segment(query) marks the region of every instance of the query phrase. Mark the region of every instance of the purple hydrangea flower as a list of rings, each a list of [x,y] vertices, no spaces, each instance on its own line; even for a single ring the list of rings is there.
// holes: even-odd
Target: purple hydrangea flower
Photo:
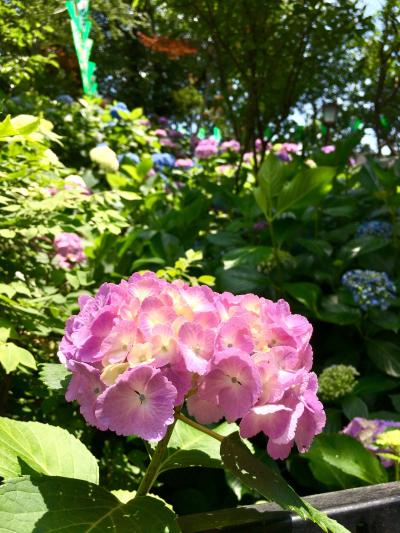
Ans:
[[[350,436],[361,442],[365,448],[375,453],[384,451],[377,446],[376,441],[377,436],[390,428],[400,428],[400,422],[391,421],[380,419],[371,419],[371,420],[360,417],[355,417],[342,431],[342,433]],[[383,460],[381,459],[382,464],[386,467],[392,466],[392,461]]]

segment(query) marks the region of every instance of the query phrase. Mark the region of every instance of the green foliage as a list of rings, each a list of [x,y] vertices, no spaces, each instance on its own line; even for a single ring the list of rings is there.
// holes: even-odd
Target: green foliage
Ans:
[[[247,485],[255,489],[266,498],[276,502],[284,509],[294,512],[304,519],[308,519],[316,523],[326,532],[339,533],[343,533],[348,532],[348,530],[313,507],[297,495],[295,491],[290,487],[277,471],[262,463],[255,458],[241,440],[238,433],[234,433],[222,440],[221,447],[221,456],[225,466]]]
[[[178,468],[182,468],[200,466],[211,468],[221,468],[220,445],[218,441],[203,433],[178,420],[176,424],[171,438],[169,442],[167,451],[160,467],[160,472]],[[213,430],[222,435],[227,435],[237,430],[236,424],[231,424],[224,422]]]
[[[59,477],[35,476],[25,476],[10,480],[0,488],[0,517],[2,521],[12,533],[32,533],[38,529],[50,531],[63,525],[63,529],[68,533],[75,533],[87,531],[101,532],[106,530],[112,532],[134,531],[140,533],[158,533],[163,532],[180,533],[174,513],[160,500],[149,496],[135,498],[124,504],[111,493],[87,481]]]
[[[341,434],[334,435],[320,435],[316,437],[310,451],[304,455],[310,462],[310,467],[313,474],[321,483],[331,488],[339,488],[344,489],[362,485],[378,483],[383,483],[387,481],[387,473],[378,460],[370,451],[366,450],[360,442],[349,436]]]
[[[39,474],[44,474],[50,476],[62,476],[70,478],[81,479],[94,483],[98,483],[99,477],[97,460],[81,442],[64,429],[36,422],[22,422],[0,417],[0,454],[2,458],[0,469],[0,476],[6,479],[11,478],[34,471]]]

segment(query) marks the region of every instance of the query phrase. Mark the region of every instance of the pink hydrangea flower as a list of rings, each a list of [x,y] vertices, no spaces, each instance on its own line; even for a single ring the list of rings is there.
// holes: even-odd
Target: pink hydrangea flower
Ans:
[[[161,130],[160,128],[155,130],[154,134],[159,137],[167,137],[168,134],[167,134],[166,130],[162,129]]]
[[[194,163],[192,159],[188,158],[178,158],[175,162],[175,167],[180,168],[190,168],[194,166]]]
[[[321,147],[321,151],[325,154],[328,154],[334,152],[336,149],[335,145],[328,145]]]
[[[218,142],[212,137],[206,139],[200,140],[195,149],[195,155],[200,159],[208,159],[218,154]]]
[[[180,281],[169,283],[148,272],[134,275],[118,284],[105,283],[94,296],[84,296],[79,299],[80,312],[68,320],[59,350],[59,358],[73,373],[66,397],[68,401],[77,400],[87,422],[103,430],[109,429],[121,435],[138,435],[145,439],[160,440],[174,419],[174,409],[186,403],[189,413],[201,423],[213,423],[224,417],[229,421],[240,420],[241,436],[250,437],[261,431],[268,437],[267,451],[273,458],[286,458],[294,444],[302,452],[308,449],[314,436],[322,430],[326,419],[323,408],[317,397],[317,379],[312,372],[311,325],[304,317],[291,313],[289,306],[284,300],[274,302],[252,294],[234,296],[230,293],[219,294],[204,286],[191,287]]]
[[[77,234],[73,233],[64,232],[57,235],[54,239],[53,245],[56,252],[55,258],[60,267],[66,269],[72,269],[75,265],[85,263],[87,258],[83,250],[83,241]]]
[[[233,140],[225,141],[221,144],[220,149],[221,152],[225,152],[229,151],[238,153],[239,151],[240,153],[241,146],[239,141],[232,139]]]

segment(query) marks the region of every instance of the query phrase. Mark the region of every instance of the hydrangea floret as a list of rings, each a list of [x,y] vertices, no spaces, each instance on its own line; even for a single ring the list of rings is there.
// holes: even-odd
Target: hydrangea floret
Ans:
[[[262,432],[268,437],[267,452],[275,459],[286,459],[294,443],[301,453],[308,449],[315,435],[321,432],[325,424],[325,413],[317,395],[317,376],[312,371],[311,324],[301,315],[292,314],[288,304],[283,299],[276,302],[251,294],[236,296],[227,292],[220,294],[205,286],[189,286],[181,281],[168,282],[147,271],[143,274],[136,273],[118,284],[104,283],[95,296],[80,296],[80,313],[69,318],[59,349],[59,359],[73,373],[66,395],[68,401],[77,400],[82,414],[88,423],[102,430],[111,430],[120,435],[137,435],[146,440],[161,441],[185,404],[189,414],[201,424],[211,424],[224,418],[230,422],[240,420],[240,432],[243,437],[250,437]]]
[[[371,308],[379,308],[386,311],[396,296],[396,287],[385,272],[379,272],[371,270],[354,269],[346,272],[342,277],[342,284],[349,289],[353,297],[354,301],[361,309],[365,311]]]
[[[333,401],[343,397],[352,392],[357,382],[358,371],[353,366],[349,365],[340,364],[338,365],[332,365],[324,369],[318,378],[319,386],[319,395],[323,401]]]

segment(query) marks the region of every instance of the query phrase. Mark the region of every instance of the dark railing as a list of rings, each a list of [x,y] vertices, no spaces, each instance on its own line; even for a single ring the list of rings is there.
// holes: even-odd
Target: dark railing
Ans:
[[[339,522],[353,533],[400,533],[400,482],[393,482],[384,484],[345,490],[306,497],[307,501]],[[224,532],[249,533],[321,533],[321,529],[308,521],[304,521],[294,514],[282,511],[276,504],[259,504],[218,511],[182,516],[178,519],[183,533],[211,533],[220,531]]]

